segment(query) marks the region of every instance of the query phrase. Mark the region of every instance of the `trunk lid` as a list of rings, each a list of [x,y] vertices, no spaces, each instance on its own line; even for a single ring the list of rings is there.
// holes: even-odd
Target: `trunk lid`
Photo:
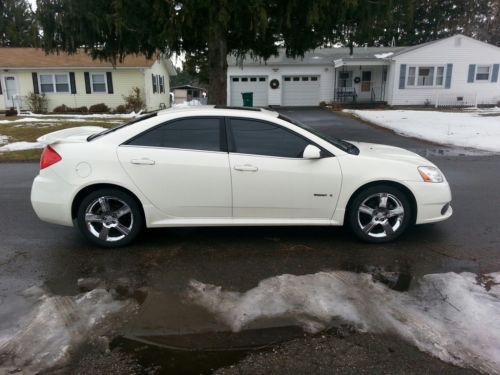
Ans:
[[[38,138],[37,141],[45,145],[49,145],[60,142],[71,143],[81,143],[86,141],[89,136],[100,132],[106,129],[105,128],[96,126],[83,126],[81,127],[77,127],[65,129],[49,133]]]

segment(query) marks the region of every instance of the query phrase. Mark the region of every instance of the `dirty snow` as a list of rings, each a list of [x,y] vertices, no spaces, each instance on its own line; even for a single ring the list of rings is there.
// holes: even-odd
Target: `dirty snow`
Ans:
[[[500,272],[483,276],[480,283],[475,274],[467,273],[430,274],[415,280],[408,292],[397,292],[378,282],[369,274],[335,271],[299,276],[283,275],[263,280],[254,288],[244,293],[225,291],[220,287],[191,280],[188,298],[215,314],[217,318],[237,332],[254,322],[265,319],[294,321],[308,331],[316,332],[338,323],[349,323],[362,332],[394,334],[415,345],[421,350],[453,364],[474,368],[483,372],[500,374]]]
[[[386,52],[388,53],[375,54],[374,56],[377,58],[381,59],[389,57],[393,55],[395,53],[391,52]]]
[[[9,137],[5,135],[1,135],[0,133],[0,146],[6,144],[8,142],[9,138]]]
[[[472,148],[489,151],[500,152],[500,116],[484,116],[485,111],[450,112],[403,110],[344,110],[344,112],[350,113],[361,119],[392,130],[401,135],[413,137],[441,144]]]
[[[38,142],[31,142],[22,141],[18,142],[15,142],[4,145],[0,147],[0,153],[5,152],[18,151],[34,149],[43,148],[45,144]]]
[[[42,289],[37,287],[33,287],[24,292],[25,298],[33,298],[35,305],[33,310],[27,317],[23,317],[21,327],[17,332],[0,332],[0,373],[9,373],[15,369],[22,369],[22,374],[32,374],[45,372],[50,369],[59,368],[67,364],[80,345],[109,331],[112,326],[113,318],[120,314],[127,316],[135,310],[137,306],[136,302],[129,300],[115,300],[110,292],[103,289],[96,289],[89,292],[75,296],[52,296]]]

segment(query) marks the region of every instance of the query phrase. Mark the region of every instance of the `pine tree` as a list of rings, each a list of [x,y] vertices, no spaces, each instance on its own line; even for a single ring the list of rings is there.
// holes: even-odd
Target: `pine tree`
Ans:
[[[35,20],[35,17],[30,5],[26,0],[0,0],[0,47],[32,47],[37,44],[38,36],[38,31]]]

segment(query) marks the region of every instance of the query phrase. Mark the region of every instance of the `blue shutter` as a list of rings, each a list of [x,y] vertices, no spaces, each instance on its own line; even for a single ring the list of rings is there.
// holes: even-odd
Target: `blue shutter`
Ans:
[[[468,77],[467,82],[470,83],[474,82],[474,78],[476,67],[476,65],[474,64],[470,64],[469,66],[468,73]]]
[[[493,67],[491,82],[496,82],[498,81],[499,65],[500,64],[494,64]]]
[[[107,85],[108,91],[109,94],[113,94],[114,92],[113,86],[112,73],[110,72],[106,72]]]
[[[84,76],[85,84],[86,94],[91,94],[90,73],[89,75],[89,72],[84,72]]]
[[[75,74],[74,72],[70,72],[69,74],[70,82],[70,90],[71,94],[76,94],[77,92],[76,87]]]
[[[452,72],[453,68],[453,64],[447,64],[446,71],[445,85],[445,89],[450,89],[451,85]]]
[[[406,70],[406,64],[401,64],[400,67],[400,72],[399,85],[399,89],[403,89],[405,88]]]
[[[32,75],[33,88],[33,92],[36,94],[39,94],[40,92],[39,93],[38,77],[36,72],[33,72]]]

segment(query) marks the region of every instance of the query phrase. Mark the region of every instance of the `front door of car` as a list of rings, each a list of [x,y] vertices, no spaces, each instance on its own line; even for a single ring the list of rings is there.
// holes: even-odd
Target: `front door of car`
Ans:
[[[233,215],[234,219],[245,218],[278,219],[285,221],[289,219],[314,219],[327,220],[331,218],[335,208],[341,185],[341,171],[337,158],[331,155],[317,159],[304,159],[302,155],[306,146],[313,143],[300,135],[277,124],[256,120],[232,118],[230,124],[231,149],[229,154],[232,180],[233,198]]]
[[[231,183],[225,131],[224,120],[216,117],[191,117],[168,122],[143,133],[117,148],[120,163],[138,188],[156,207],[172,218],[231,218]]]

